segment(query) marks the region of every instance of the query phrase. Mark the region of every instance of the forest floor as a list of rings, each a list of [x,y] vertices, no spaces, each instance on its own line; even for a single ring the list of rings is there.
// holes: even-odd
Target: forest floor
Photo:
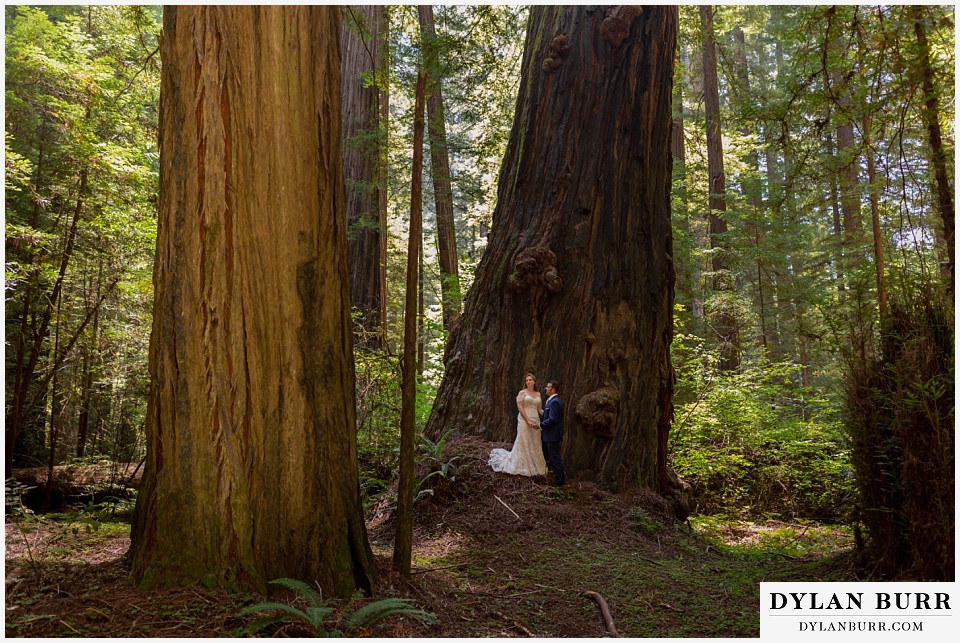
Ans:
[[[387,500],[370,508],[368,531],[380,571],[376,598],[405,597],[438,618],[430,625],[413,616],[390,616],[363,630],[344,632],[349,636],[402,637],[601,637],[610,635],[598,605],[586,592],[596,592],[608,602],[614,628],[625,638],[759,637],[759,582],[764,581],[856,581],[858,571],[850,533],[835,527],[770,520],[759,522],[698,518],[682,524],[668,517],[663,499],[645,490],[612,494],[590,483],[574,482],[557,489],[544,480],[495,474],[484,465],[491,443],[466,439],[447,447],[459,456],[456,480],[434,475],[435,493],[416,504],[412,577],[404,581],[391,568],[393,514]],[[129,546],[129,524],[122,522],[76,522],[76,513],[6,525],[6,578],[5,635],[17,637],[235,637],[254,617],[239,617],[238,611],[263,599],[196,586],[147,592],[130,586],[124,556]],[[265,631],[265,635],[315,635],[341,628],[341,621],[370,599],[330,601],[334,610],[321,631],[285,626]],[[282,590],[270,598],[304,608],[292,594]]]

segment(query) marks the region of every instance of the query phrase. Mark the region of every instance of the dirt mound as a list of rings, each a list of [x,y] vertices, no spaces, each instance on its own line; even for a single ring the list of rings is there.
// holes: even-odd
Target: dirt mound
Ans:
[[[424,486],[431,492],[421,494],[415,505],[415,529],[425,534],[439,528],[446,530],[454,526],[472,534],[482,534],[524,531],[536,529],[562,533],[572,525],[583,527],[598,525],[607,533],[606,521],[630,515],[666,524],[676,522],[670,501],[649,490],[633,490],[614,494],[590,482],[569,482],[563,487],[556,487],[551,476],[516,476],[494,472],[486,463],[490,450],[497,447],[510,448],[508,443],[494,443],[470,436],[453,436],[445,446],[443,462],[452,462],[452,472],[446,475],[436,475],[426,481]],[[368,529],[372,540],[390,540],[395,529],[393,497],[396,492],[396,485],[372,508]],[[422,479],[437,469],[421,466],[417,479]]]
[[[523,477],[494,472],[486,463],[491,449],[511,445],[488,442],[475,437],[451,437],[440,460],[452,463],[456,471],[446,476],[435,476],[426,482],[435,484],[434,493],[422,494],[414,506],[414,560],[412,581],[404,581],[389,567],[395,526],[392,489],[372,510],[367,529],[381,569],[379,595],[413,594],[425,609],[444,615],[439,626],[428,628],[406,618],[379,626],[379,636],[462,636],[471,631],[478,636],[607,636],[600,610],[587,594],[592,591],[607,592],[605,579],[582,574],[583,564],[567,565],[567,560],[596,551],[627,551],[643,559],[671,555],[674,530],[687,528],[676,520],[669,500],[644,489],[613,494],[590,482],[571,482],[557,488],[550,476]],[[550,614],[549,623],[524,613],[525,606]],[[430,466],[418,471],[418,480],[431,472]]]

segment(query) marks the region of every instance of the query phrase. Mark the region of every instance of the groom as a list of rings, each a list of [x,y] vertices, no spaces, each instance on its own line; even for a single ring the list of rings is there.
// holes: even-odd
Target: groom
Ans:
[[[557,487],[565,484],[565,474],[561,454],[561,444],[563,431],[564,403],[558,396],[559,391],[556,380],[549,380],[546,385],[545,390],[548,397],[540,424],[543,453],[546,460],[554,471]]]

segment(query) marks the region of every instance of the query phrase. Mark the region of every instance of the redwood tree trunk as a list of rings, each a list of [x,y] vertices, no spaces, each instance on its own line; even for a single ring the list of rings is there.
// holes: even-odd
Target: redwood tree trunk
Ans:
[[[150,352],[151,385],[147,424],[147,459],[132,532],[132,575],[141,587],[204,581],[230,588],[265,589],[266,580],[290,577],[318,583],[326,595],[349,596],[357,588],[370,589],[374,570],[360,503],[355,431],[354,374],[349,304],[340,126],[339,9],[299,6],[167,6],[164,10],[160,190],[153,329]]]
[[[713,288],[716,293],[728,292],[734,289],[733,278],[730,271],[729,248],[724,236],[728,229],[726,220],[722,214],[726,212],[726,188],[723,156],[718,74],[712,7],[708,5],[700,5],[700,11],[704,42],[703,66],[707,148],[708,158],[710,248],[712,252]],[[712,313],[713,323],[720,349],[720,369],[726,371],[735,371],[739,366],[739,341],[736,322],[726,302],[721,300],[718,309]]]
[[[385,344],[386,312],[386,203],[381,208],[380,183],[385,180],[380,171],[381,148],[385,143],[385,127],[380,123],[381,93],[388,91],[378,82],[370,84],[365,76],[371,72],[379,72],[383,62],[380,49],[384,44],[385,15],[383,6],[356,6],[349,9],[350,20],[344,23],[341,34],[342,63],[342,121],[348,238],[348,249],[351,301],[361,315],[359,323],[364,332],[358,335],[358,341],[367,347],[383,348]]]
[[[580,6],[533,6],[530,13],[515,122],[503,164],[490,239],[466,299],[464,312],[448,343],[445,372],[426,431],[435,437],[450,428],[498,441],[514,440],[517,394],[526,371],[534,371],[542,382],[557,378],[566,407],[563,458],[570,478],[594,480],[611,487],[636,486],[666,489],[666,441],[671,417],[674,373],[670,360],[674,273],[670,216],[672,74],[678,17],[676,7],[612,7],[601,10]]]
[[[440,270],[442,307],[444,327],[448,332],[461,312],[461,300],[455,226],[454,221],[450,166],[448,153],[439,59],[439,54],[432,5],[419,5],[418,10],[422,39],[424,43],[425,61],[429,79],[427,105],[432,177],[434,189],[437,232],[438,261]]]

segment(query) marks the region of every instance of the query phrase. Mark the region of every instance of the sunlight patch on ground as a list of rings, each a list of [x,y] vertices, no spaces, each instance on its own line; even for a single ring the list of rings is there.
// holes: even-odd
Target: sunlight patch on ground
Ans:
[[[788,522],[773,520],[754,522],[731,519],[715,516],[690,516],[690,523],[698,533],[722,546],[745,551],[767,551],[796,556],[833,554],[848,550],[854,546],[854,537],[850,527],[812,523]]]
[[[437,536],[415,542],[414,547],[414,565],[420,567],[440,567],[463,550],[466,546],[466,538],[461,534],[454,532],[442,533]]]

